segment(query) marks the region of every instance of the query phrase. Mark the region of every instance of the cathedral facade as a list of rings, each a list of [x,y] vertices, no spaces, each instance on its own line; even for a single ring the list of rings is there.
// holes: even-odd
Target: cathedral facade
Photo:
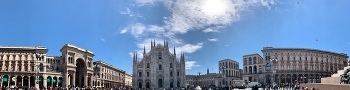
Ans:
[[[168,42],[164,40],[164,45],[158,44],[155,43],[155,41],[151,42],[151,49],[147,54],[145,49],[144,48],[143,56],[141,60],[138,60],[137,54],[134,54],[133,59],[133,69],[132,78],[133,88],[137,89],[140,88],[166,88],[185,87],[185,58],[183,53],[181,53],[180,57],[180,61],[176,58],[175,47],[173,53],[169,52]]]

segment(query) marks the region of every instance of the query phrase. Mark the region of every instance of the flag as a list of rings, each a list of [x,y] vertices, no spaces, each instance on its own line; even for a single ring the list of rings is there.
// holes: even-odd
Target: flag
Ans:
[[[37,71],[39,74],[40,70],[39,65],[37,68]]]

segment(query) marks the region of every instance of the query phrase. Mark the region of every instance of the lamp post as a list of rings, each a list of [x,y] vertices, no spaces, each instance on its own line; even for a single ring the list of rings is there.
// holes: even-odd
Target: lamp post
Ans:
[[[273,78],[272,76],[273,79],[271,80],[275,83],[276,82],[275,77],[276,79],[276,74],[275,76],[277,68],[275,67],[275,63],[279,60],[275,59],[270,59],[270,60],[272,63],[272,68],[275,68],[271,70],[273,71],[272,72]]]
[[[36,69],[37,67],[35,74],[36,79],[35,80],[35,88],[39,89],[39,76],[40,68],[39,61],[43,60],[42,59],[42,54],[40,53],[36,53],[32,55],[35,56],[36,56],[37,60],[35,62],[36,67],[35,65]]]
[[[224,82],[225,76],[225,74],[224,69],[227,68],[223,65],[221,65],[220,67],[221,71],[220,69],[221,72],[220,77],[222,77],[222,81],[221,86],[221,88]]]

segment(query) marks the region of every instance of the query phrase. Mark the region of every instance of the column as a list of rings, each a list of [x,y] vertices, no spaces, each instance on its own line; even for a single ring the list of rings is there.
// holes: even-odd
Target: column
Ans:
[[[93,78],[92,73],[90,77],[90,82],[89,82],[92,87],[93,85]]]
[[[71,80],[68,79],[68,74],[69,76],[68,71],[66,71],[63,76],[62,86],[63,85],[62,87],[64,87],[68,88],[69,83],[67,82]]]
[[[35,88],[39,89],[39,85],[38,80],[39,76],[35,76],[35,78],[34,82]]]
[[[0,86],[4,86],[3,85],[3,80],[2,80],[4,75],[2,76],[0,76],[2,78],[0,82]],[[0,62],[0,64],[1,64],[1,63]],[[1,87],[1,88],[2,88],[3,87]]]
[[[23,87],[24,85],[23,86],[24,81],[24,76],[20,76],[22,77],[21,84]]]
[[[88,81],[88,75],[84,75],[84,80],[85,78],[84,83],[83,87],[84,86],[89,86],[87,85]]]
[[[75,86],[77,86],[75,84],[76,80],[75,82],[76,75],[75,74],[77,73],[73,72],[72,75],[71,81],[72,80],[71,82],[73,82],[69,84]]]
[[[43,76],[43,82],[42,80],[43,84],[43,87],[47,87],[47,77],[45,76]]]
[[[28,87],[32,87],[30,85],[30,77],[29,75],[28,82]]]

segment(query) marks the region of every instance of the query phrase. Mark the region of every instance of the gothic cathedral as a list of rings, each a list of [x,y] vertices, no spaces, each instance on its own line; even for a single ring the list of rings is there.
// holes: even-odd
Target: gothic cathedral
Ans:
[[[151,42],[151,49],[147,54],[145,49],[144,48],[143,56],[142,60],[139,61],[136,52],[133,56],[133,62],[132,85],[134,89],[151,88],[166,88],[185,87],[185,58],[183,53],[181,53],[180,57],[180,61],[176,59],[175,46],[174,48],[174,52],[172,53],[169,51],[168,42],[164,40],[164,47],[160,44],[156,44],[155,41]]]

